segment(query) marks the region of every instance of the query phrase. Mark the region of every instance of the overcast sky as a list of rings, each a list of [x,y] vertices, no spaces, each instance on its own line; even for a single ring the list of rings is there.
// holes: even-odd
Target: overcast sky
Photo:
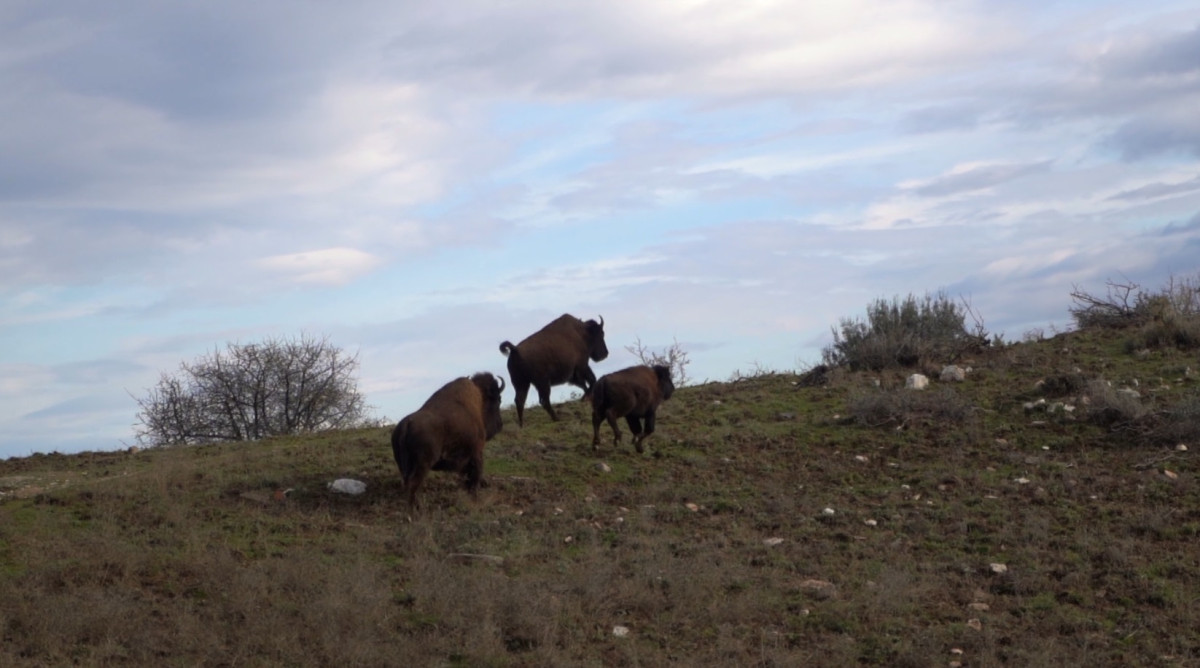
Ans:
[[[507,375],[499,341],[518,341],[563,312],[606,319],[611,357],[593,368],[602,375],[635,361],[623,348],[636,340],[659,349],[677,340],[690,354],[693,379],[724,380],[740,369],[790,370],[818,361],[838,319],[860,315],[874,298],[939,290],[969,299],[990,330],[1018,340],[1032,328],[1068,327],[1072,286],[1102,292],[1109,277],[1159,288],[1169,275],[1195,275],[1200,265],[1200,9],[1195,2],[688,1],[456,2],[52,2],[6,0],[0,11],[0,457],[119,448],[133,442],[136,401],[166,373],[216,347],[302,333],[322,335],[360,359],[359,384],[376,415],[398,420],[449,379],[483,369]]]

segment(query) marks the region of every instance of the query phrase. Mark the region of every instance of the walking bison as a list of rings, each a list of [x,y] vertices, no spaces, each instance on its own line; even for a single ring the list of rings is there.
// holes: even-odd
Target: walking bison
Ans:
[[[505,387],[504,380],[482,371],[472,376],[455,379],[438,390],[416,411],[402,419],[393,430],[391,437],[393,454],[400,471],[410,507],[417,507],[416,496],[429,470],[452,471],[462,476],[466,488],[474,498],[482,479],[484,444],[503,428],[500,410],[501,395]]]
[[[500,351],[508,356],[507,366],[514,389],[518,424],[523,426],[524,404],[531,384],[537,391],[540,403],[553,420],[557,421],[557,416],[550,402],[550,387],[569,383],[582,389],[586,397],[597,380],[588,363],[589,359],[598,362],[609,356],[604,337],[604,319],[583,321],[566,313],[516,345],[506,340],[499,345]]]
[[[654,432],[657,407],[671,397],[675,389],[668,366],[662,365],[647,366],[642,364],[605,375],[596,382],[591,393],[593,408],[592,420],[594,431],[593,448],[598,450],[600,426],[606,419],[614,433],[614,446],[619,444],[621,437],[617,422],[618,418],[624,417],[633,435],[633,443],[638,453],[644,453],[643,440]]]

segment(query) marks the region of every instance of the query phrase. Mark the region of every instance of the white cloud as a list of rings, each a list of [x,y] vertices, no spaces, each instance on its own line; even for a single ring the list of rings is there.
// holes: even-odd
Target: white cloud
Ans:
[[[380,264],[380,258],[365,252],[349,248],[330,248],[318,250],[266,257],[258,261],[259,266],[282,275],[288,280],[295,283],[336,286],[345,284],[369,272]]]

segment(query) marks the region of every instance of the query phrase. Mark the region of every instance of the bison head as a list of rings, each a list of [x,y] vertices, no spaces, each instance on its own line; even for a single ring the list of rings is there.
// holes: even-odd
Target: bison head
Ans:
[[[675,389],[671,376],[670,367],[665,365],[654,365],[652,368],[656,375],[663,400],[670,399]]]
[[[601,315],[598,323],[596,320],[588,320],[585,324],[588,342],[588,352],[590,359],[596,362],[604,360],[608,355],[608,350],[605,341],[603,328],[605,324]]]
[[[483,416],[485,431],[485,438],[489,440],[502,430],[503,424],[500,409],[502,393],[506,386],[502,377],[496,377],[487,372],[476,373],[471,378],[472,382],[477,386],[483,397]]]

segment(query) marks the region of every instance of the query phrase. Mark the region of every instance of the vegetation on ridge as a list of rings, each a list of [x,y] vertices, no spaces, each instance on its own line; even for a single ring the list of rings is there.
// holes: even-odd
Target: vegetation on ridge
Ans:
[[[388,429],[365,429],[133,452],[42,455],[0,462],[0,663],[7,665],[117,664],[194,665],[797,665],[1190,665],[1200,661],[1200,488],[1194,451],[1200,446],[1196,346],[1143,344],[1151,318],[1122,328],[1086,327],[1050,338],[979,347],[957,360],[970,370],[963,382],[938,381],[922,393],[903,389],[908,369],[826,369],[818,382],[790,373],[762,373],[729,382],[682,387],[662,407],[645,457],[605,443],[594,455],[586,404],[564,403],[557,424],[535,412],[521,430],[508,410],[505,429],[486,446],[486,487],[473,504],[453,476],[433,475],[425,485],[424,510],[409,518],[388,444]],[[362,496],[337,495],[325,486],[341,476],[368,483]]]

